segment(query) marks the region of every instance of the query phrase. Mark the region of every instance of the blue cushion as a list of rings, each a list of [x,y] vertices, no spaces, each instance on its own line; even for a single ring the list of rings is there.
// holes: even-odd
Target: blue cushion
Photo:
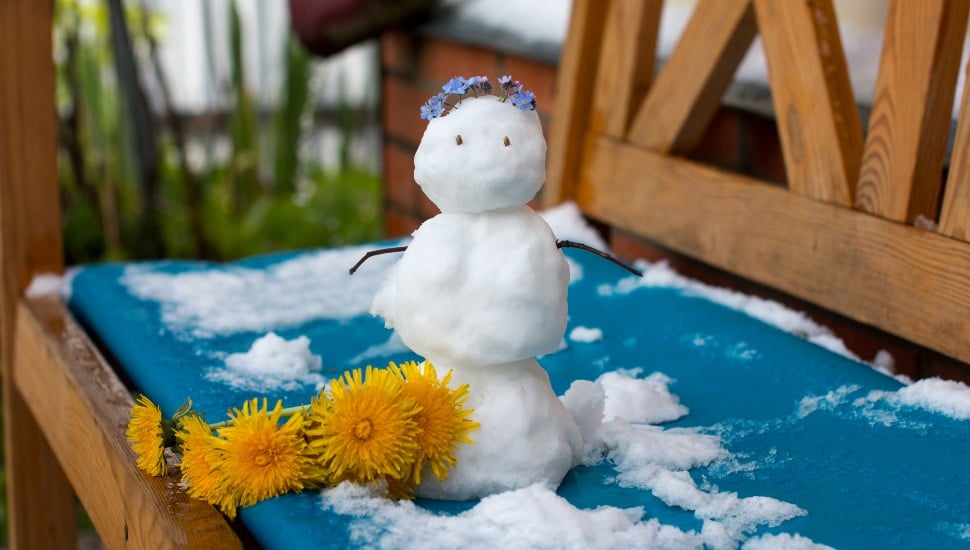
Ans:
[[[568,341],[567,348],[538,359],[550,375],[555,392],[561,395],[575,379],[593,380],[608,370],[641,368],[644,375],[659,370],[674,379],[670,389],[691,412],[663,428],[694,427],[705,433],[718,433],[724,447],[747,467],[729,468],[718,462],[689,470],[694,482],[744,496],[763,495],[795,504],[808,513],[774,526],[761,525],[747,536],[792,532],[835,547],[957,547],[970,545],[970,477],[965,472],[970,453],[970,422],[893,400],[864,400],[873,391],[895,392],[902,386],[897,380],[741,313],[677,288],[644,286],[627,293],[600,291],[628,275],[614,266],[582,251],[565,250],[583,274],[569,288],[570,329],[580,326],[601,328],[605,338],[595,342]],[[309,254],[355,256],[359,249],[265,256],[231,264],[168,261],[143,264],[110,264],[85,267],[74,277],[70,308],[125,373],[136,390],[149,395],[169,416],[188,396],[214,420],[256,393],[207,378],[205,372],[221,354],[246,351],[255,339],[272,329],[285,338],[308,335],[312,352],[323,357],[323,376],[333,377],[352,367],[416,358],[394,345],[383,347],[390,335],[381,322],[360,311],[303,319],[293,326],[243,327],[210,334],[197,333],[163,319],[165,303],[133,295],[124,280],[125,273],[184,273],[268,270]],[[344,547],[351,544],[350,519],[322,507],[319,493],[275,497],[239,513],[248,530],[267,548],[290,548],[302,545]],[[686,531],[703,529],[703,519],[659,500],[650,491],[616,485],[613,465],[574,468],[560,487],[559,494],[581,509],[605,505],[644,508],[645,516]],[[316,388],[309,384],[264,393],[289,405],[307,402]],[[416,504],[441,514],[458,514],[475,504],[420,501]],[[826,405],[804,414],[806,402]],[[391,258],[379,265],[366,264],[362,269],[381,269]],[[842,399],[817,399],[827,395],[842,395]]]

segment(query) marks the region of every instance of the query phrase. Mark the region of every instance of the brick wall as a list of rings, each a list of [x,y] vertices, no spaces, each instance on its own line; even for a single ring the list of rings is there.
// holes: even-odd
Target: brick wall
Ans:
[[[548,61],[542,61],[406,31],[395,31],[383,35],[381,43],[383,157],[385,172],[385,232],[390,238],[410,234],[425,220],[437,214],[438,210],[423,194],[413,179],[413,156],[427,123],[418,117],[419,107],[452,76],[486,75],[493,79],[502,74],[510,74],[536,93],[538,110],[547,138],[554,123],[552,112],[555,101],[555,64]],[[896,363],[896,371],[914,378],[937,376],[970,382],[970,367],[862,324],[656,246],[635,236],[598,225],[617,255],[625,258],[666,259],[682,274],[712,284],[775,300],[806,313],[814,320],[833,329],[849,348],[865,360],[871,360],[879,349],[890,351]],[[779,140],[774,120],[742,109],[724,108],[717,114],[706,135],[687,156],[696,160],[723,167],[783,185],[786,178]]]

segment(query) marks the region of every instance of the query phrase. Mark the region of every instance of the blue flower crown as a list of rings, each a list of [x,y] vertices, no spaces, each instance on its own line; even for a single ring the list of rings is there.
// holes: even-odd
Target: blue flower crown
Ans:
[[[442,86],[442,92],[431,97],[420,109],[420,119],[429,120],[444,116],[460,103],[462,98],[469,93],[474,93],[475,97],[492,94],[493,87],[486,76],[473,76],[467,79],[460,76],[455,76]],[[499,77],[498,82],[503,93],[499,100],[504,102],[508,101],[514,106],[524,111],[535,110],[536,105],[534,93],[523,89],[520,82],[512,79],[509,75]],[[457,102],[453,104],[448,102],[450,95],[458,96]]]

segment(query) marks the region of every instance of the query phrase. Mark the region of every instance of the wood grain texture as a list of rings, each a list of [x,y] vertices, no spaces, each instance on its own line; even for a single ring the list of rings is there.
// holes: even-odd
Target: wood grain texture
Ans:
[[[627,145],[607,138],[589,138],[577,200],[583,212],[652,240],[662,245],[882,329],[965,362],[970,359],[970,246],[960,241],[836,205],[821,202],[749,178]]]
[[[661,152],[684,152],[690,149],[702,136],[720,105],[721,100],[739,64],[755,35],[756,27],[753,9],[750,1],[712,0],[700,0],[678,43],[660,71],[649,93],[638,110],[628,136],[629,141],[642,147]]]
[[[134,455],[127,442],[125,432],[132,404],[130,395],[81,329],[73,320],[56,297],[46,297],[20,303],[18,309],[18,349],[13,378],[62,464],[107,548],[240,548],[239,540],[215,508],[186,496],[175,472],[163,477],[151,477],[136,470]]]
[[[852,91],[833,7],[830,0],[755,0],[757,20],[764,47],[772,94],[790,189],[798,193],[824,201],[845,205],[851,204],[859,171],[863,142],[860,119]]]
[[[15,340],[15,301],[36,273],[60,272],[62,268],[60,209],[58,190],[53,58],[51,40],[52,2],[35,2],[28,0],[0,1],[0,347],[2,351],[5,461],[10,546],[14,548],[67,548],[75,546],[76,504],[72,489],[9,374],[17,351],[23,344]]]
[[[879,71],[855,201],[857,208],[894,220],[912,223],[919,216],[936,219],[955,88],[970,4],[967,0],[894,0],[890,6]]]
[[[970,78],[966,78],[964,87],[959,117],[945,190],[939,225],[940,233],[970,242]],[[967,76],[970,77],[970,63],[967,67]]]
[[[555,126],[549,140],[547,179],[542,195],[542,202],[547,206],[556,205],[574,194],[585,133],[588,129],[593,91],[589,83],[590,75],[597,74],[600,46],[602,42],[606,11],[597,0],[574,0],[568,33],[568,40],[564,43],[556,83],[557,96],[555,108]]]
[[[662,0],[613,0],[609,5],[600,54],[599,69],[593,82],[595,89],[591,113],[590,132],[603,133],[615,137],[625,136],[635,110],[646,95],[653,77],[660,18],[663,4]]]

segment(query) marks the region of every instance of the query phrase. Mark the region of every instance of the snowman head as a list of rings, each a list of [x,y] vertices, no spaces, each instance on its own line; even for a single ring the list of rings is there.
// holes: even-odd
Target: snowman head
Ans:
[[[508,77],[499,80],[505,93],[501,96],[490,95],[492,88],[483,76],[466,80],[457,77],[443,87],[445,93],[433,97],[422,109],[422,117],[430,120],[414,158],[415,180],[432,202],[444,213],[476,213],[524,205],[536,195],[545,179],[546,144],[535,108],[534,96]],[[447,101],[454,95],[459,96],[452,107]]]

